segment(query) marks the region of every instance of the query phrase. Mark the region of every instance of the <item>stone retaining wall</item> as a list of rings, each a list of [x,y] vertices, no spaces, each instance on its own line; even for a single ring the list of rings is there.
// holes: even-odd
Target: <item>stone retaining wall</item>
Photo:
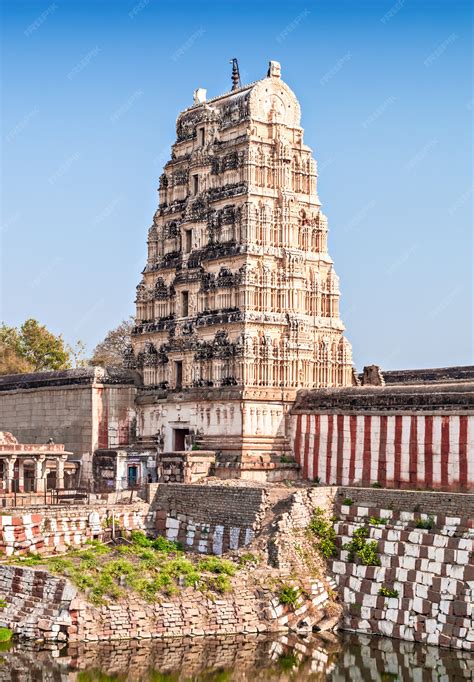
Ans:
[[[385,508],[389,507],[395,510],[416,511],[453,516],[461,516],[474,520],[474,494],[464,493],[445,493],[437,491],[399,490],[337,486],[337,499],[340,505],[345,498],[351,498],[354,503],[365,506]]]
[[[67,579],[55,577],[46,571],[37,569],[0,565],[0,592],[7,603],[6,608],[0,611],[0,626],[11,628],[17,635],[34,639],[84,641],[127,639],[139,639],[226,634],[272,632],[298,628],[298,623],[304,618],[308,628],[324,620],[328,594],[323,584],[317,580],[308,580],[305,598],[296,611],[281,605],[275,592],[259,585],[252,574],[242,572],[232,580],[233,592],[219,597],[210,598],[191,588],[185,589],[176,598],[166,598],[150,604],[132,593],[124,600],[96,608],[85,600]]]
[[[331,562],[331,569],[335,576],[344,605],[343,629],[387,636],[430,644],[474,651],[474,572],[473,555],[474,543],[473,518],[437,514],[429,515],[419,512],[397,511],[387,508],[360,506],[353,504],[349,506],[342,505],[336,514],[340,519],[335,525],[341,550],[340,559]],[[348,551],[343,548],[351,539],[356,529],[364,526],[370,528],[368,541],[376,541],[381,566],[358,565],[349,560]],[[397,591],[397,595],[386,597],[379,594],[382,587]],[[428,522],[433,528],[425,529],[415,527],[421,521]],[[380,519],[383,523],[366,525],[370,518]]]
[[[221,485],[207,485],[161,484],[156,486],[156,492],[150,507],[156,512],[156,528],[159,534],[165,535],[168,539],[180,541],[185,548],[203,553],[221,554],[229,549],[234,550],[250,544],[259,528],[268,503],[266,489],[257,487]]]

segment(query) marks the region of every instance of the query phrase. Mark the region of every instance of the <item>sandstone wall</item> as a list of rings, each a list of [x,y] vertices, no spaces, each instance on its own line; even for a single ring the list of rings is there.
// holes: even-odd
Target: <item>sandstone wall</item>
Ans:
[[[0,424],[2,428],[11,432],[21,443],[46,443],[51,436],[58,443],[64,443],[67,451],[72,451],[78,459],[93,452],[93,424],[92,391],[90,386],[74,385],[72,386],[45,386],[37,388],[4,391],[0,393]]]
[[[157,531],[169,539],[181,542],[185,548],[205,553],[221,554],[228,549],[237,549],[250,543],[260,525],[268,503],[265,489],[257,487],[217,485],[157,484],[151,507],[156,513]]]
[[[52,437],[56,443],[64,443],[67,450],[74,453],[74,458],[82,461],[81,479],[84,484],[91,480],[91,461],[94,450],[98,448],[112,448],[132,442],[135,431],[135,413],[136,379],[134,373],[117,369],[88,368],[80,370],[72,370],[0,377],[0,428],[10,432],[22,443],[45,443]]]
[[[474,416],[466,414],[421,414],[417,413],[387,414],[341,413],[335,406],[330,413],[304,412],[304,404],[298,413],[292,415],[293,440],[294,456],[302,468],[303,477],[312,480],[317,479],[324,484],[368,486],[378,481],[383,487],[433,489],[457,491],[474,491]],[[378,408],[376,400],[371,409]]]

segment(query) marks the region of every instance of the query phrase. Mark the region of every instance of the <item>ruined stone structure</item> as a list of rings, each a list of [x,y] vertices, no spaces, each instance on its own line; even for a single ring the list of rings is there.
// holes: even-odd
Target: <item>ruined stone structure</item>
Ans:
[[[21,493],[25,492],[44,493],[46,489],[52,487],[58,489],[64,488],[67,463],[68,454],[63,444],[48,443],[44,444],[21,444],[10,432],[0,431],[0,490],[4,493],[17,492]],[[76,468],[73,463],[69,463],[67,474],[74,477]]]
[[[290,88],[280,79],[280,64],[271,61],[267,77],[241,88],[234,68],[232,92],[206,101],[205,90],[196,90],[194,104],[177,117],[177,139],[160,180],[159,206],[148,234],[148,259],[137,291],[136,325],[126,363],[143,374],[144,388],[138,392],[138,431],[142,440],[158,440],[166,451],[182,450],[187,435],[210,450],[219,450],[244,465],[259,456],[263,466],[274,454],[290,453],[287,412],[299,389],[350,385],[352,381],[351,346],[343,335],[344,327],[339,316],[339,285],[327,247],[327,221],[321,209],[317,191],[317,169],[309,148],[303,141],[299,103]]]

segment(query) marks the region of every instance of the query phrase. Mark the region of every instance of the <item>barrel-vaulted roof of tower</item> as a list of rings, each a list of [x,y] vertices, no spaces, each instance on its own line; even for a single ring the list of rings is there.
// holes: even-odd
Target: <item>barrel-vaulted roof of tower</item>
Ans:
[[[197,124],[215,116],[221,123],[236,124],[246,119],[253,119],[266,122],[283,123],[292,127],[299,127],[301,114],[300,105],[295,95],[289,87],[280,77],[280,65],[276,62],[270,62],[270,68],[266,77],[243,86],[237,90],[232,90],[204,102],[197,102],[185,110],[178,116],[176,125],[178,140],[190,139],[194,134],[194,129]]]

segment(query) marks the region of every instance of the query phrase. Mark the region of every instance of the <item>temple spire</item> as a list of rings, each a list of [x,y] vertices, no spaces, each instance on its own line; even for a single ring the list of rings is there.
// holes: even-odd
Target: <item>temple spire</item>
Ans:
[[[241,87],[240,75],[239,70],[238,61],[236,57],[229,61],[232,63],[232,91],[237,90]]]

